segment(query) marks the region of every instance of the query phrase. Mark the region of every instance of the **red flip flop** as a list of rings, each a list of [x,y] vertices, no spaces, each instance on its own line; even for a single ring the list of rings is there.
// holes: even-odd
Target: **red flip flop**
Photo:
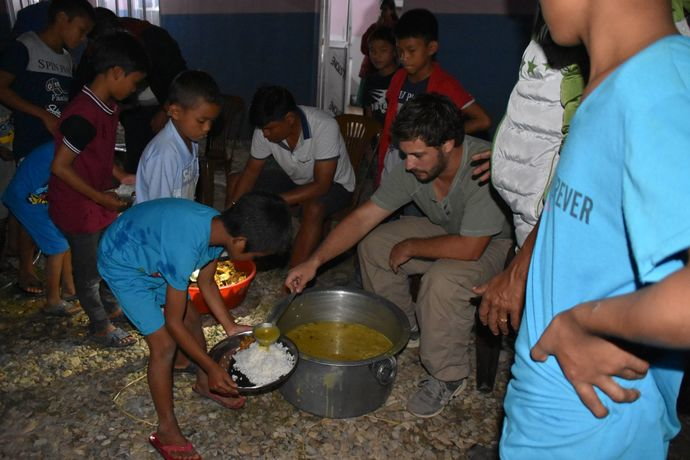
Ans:
[[[181,458],[174,455],[178,453],[189,453],[196,452],[191,442],[187,442],[186,444],[181,446],[177,445],[163,445],[156,433],[152,433],[149,437],[149,442],[161,455],[166,460],[175,460]],[[197,452],[196,459],[201,460],[201,456]],[[196,457],[189,457],[190,459],[194,459]]]

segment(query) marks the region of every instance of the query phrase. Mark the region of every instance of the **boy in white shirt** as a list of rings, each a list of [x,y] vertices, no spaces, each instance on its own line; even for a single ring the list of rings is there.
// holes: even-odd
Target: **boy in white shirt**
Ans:
[[[208,134],[221,109],[221,98],[220,91],[216,83],[210,75],[201,71],[190,70],[182,72],[173,80],[169,93],[168,104],[169,120],[165,126],[149,143],[143,153],[137,170],[136,191],[136,204],[153,199],[172,197],[193,200],[199,176],[198,153],[198,142]]]

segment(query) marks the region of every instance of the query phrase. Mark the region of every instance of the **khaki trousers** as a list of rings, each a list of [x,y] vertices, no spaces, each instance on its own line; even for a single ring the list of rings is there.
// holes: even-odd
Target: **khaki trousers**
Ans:
[[[512,246],[512,240],[496,239],[490,243],[478,261],[466,261],[447,259],[430,260],[413,258],[401,266],[397,274],[392,271],[389,265],[389,254],[394,245],[409,238],[426,238],[448,234],[443,228],[432,223],[425,217],[403,217],[399,220],[383,224],[374,229],[358,246],[358,251],[364,288],[388,299],[400,308],[407,316],[412,327],[418,322],[420,329],[420,356],[422,364],[432,376],[443,381],[459,380],[469,375],[469,355],[468,350],[471,338],[471,331],[474,324],[476,307],[470,304],[470,299],[476,296],[471,288],[485,282],[503,270],[508,252]],[[408,275],[423,274],[416,305],[410,296]]]

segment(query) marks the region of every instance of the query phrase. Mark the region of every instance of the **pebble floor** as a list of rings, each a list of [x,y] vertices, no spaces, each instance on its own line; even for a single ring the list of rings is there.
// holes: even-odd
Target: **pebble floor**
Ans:
[[[140,335],[137,345],[124,349],[105,349],[86,341],[86,315],[81,314],[69,319],[56,319],[42,314],[43,301],[26,298],[10,285],[15,272],[5,260],[0,262],[0,291],[0,459],[160,459],[146,439],[155,429],[155,415],[145,378],[147,347]],[[406,349],[399,356],[398,374],[390,397],[383,407],[370,414],[352,419],[325,419],[300,411],[284,400],[278,391],[249,398],[245,407],[237,411],[226,410],[190,391],[195,377],[185,374],[176,376],[174,394],[177,417],[184,433],[206,459],[450,459],[479,458],[470,448],[475,445],[492,446],[497,442],[503,415],[502,401],[509,372],[510,354],[503,352],[494,390],[490,393],[476,392],[473,371],[467,389],[438,416],[428,419],[416,418],[405,411],[405,401],[425,372],[419,363],[417,349]],[[258,273],[245,300],[234,312],[241,323],[251,325],[263,321],[270,310],[283,296],[280,289],[285,272],[279,268]],[[690,459],[690,416],[683,416],[683,429],[671,446],[669,459]],[[351,282],[351,263],[346,260],[321,278],[322,287]],[[204,330],[210,346],[222,339],[223,333],[211,317],[204,317]],[[223,183],[217,183],[218,195],[222,194]],[[474,366],[474,350],[470,354]]]

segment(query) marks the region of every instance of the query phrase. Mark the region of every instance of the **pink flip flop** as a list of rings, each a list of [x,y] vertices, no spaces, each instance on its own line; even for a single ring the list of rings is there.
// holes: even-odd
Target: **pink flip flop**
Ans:
[[[160,454],[165,460],[176,460],[182,457],[175,456],[176,453],[193,453],[195,450],[191,442],[188,442],[184,445],[163,445],[156,433],[152,433],[149,437],[149,442]],[[201,460],[201,456],[197,453],[196,457],[185,457],[193,460],[195,458]]]

